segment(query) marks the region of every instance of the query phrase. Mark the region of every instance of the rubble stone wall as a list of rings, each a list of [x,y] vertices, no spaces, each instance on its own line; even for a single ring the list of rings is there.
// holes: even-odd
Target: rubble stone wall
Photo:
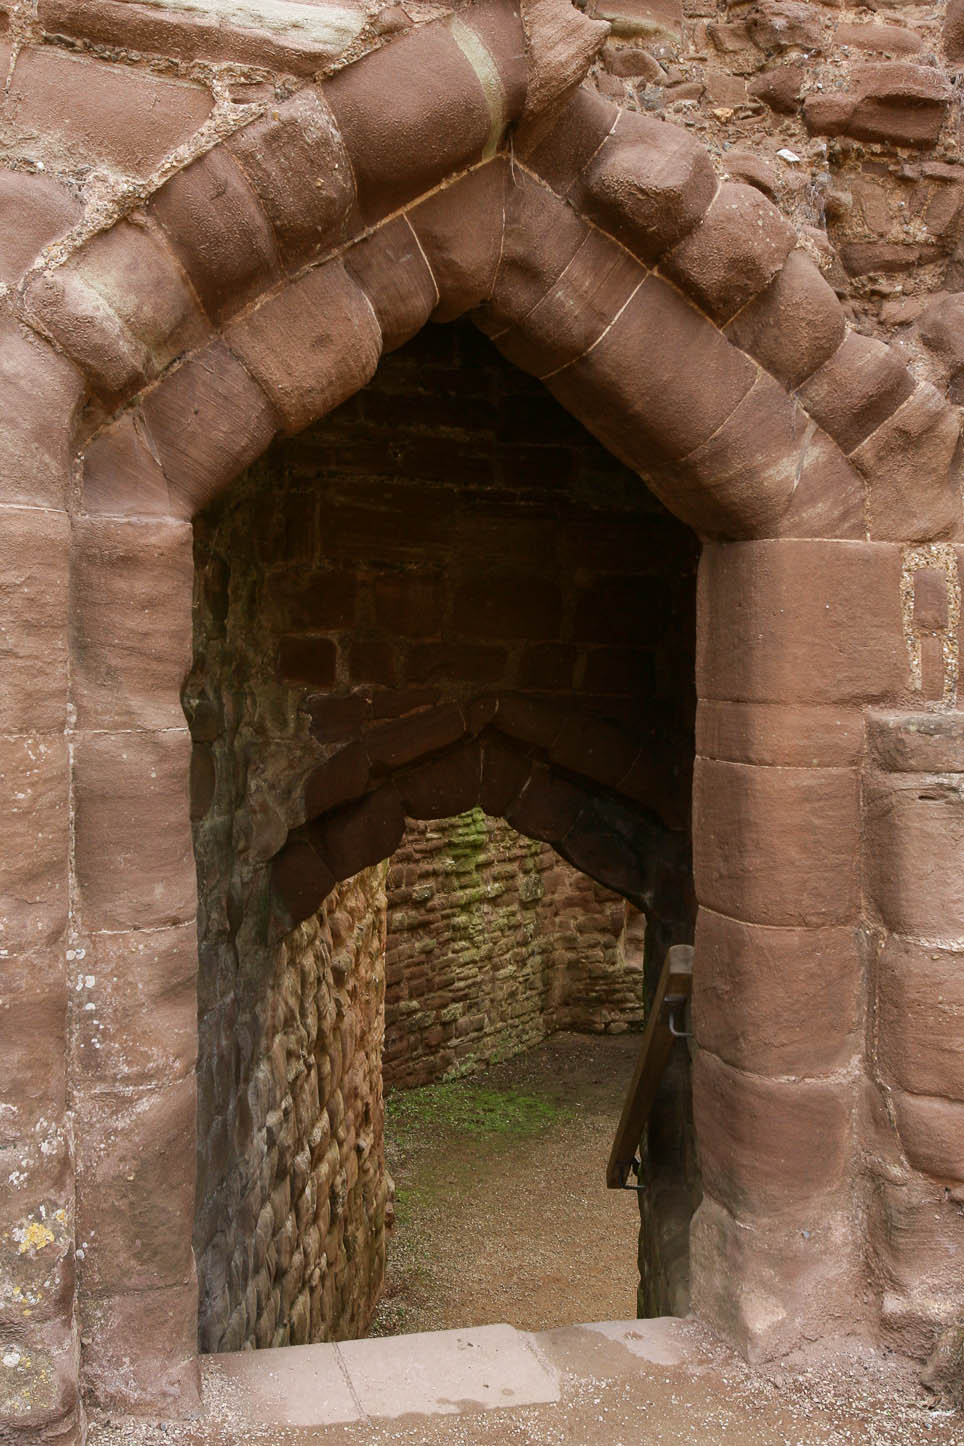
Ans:
[[[643,919],[623,900],[563,863],[549,846],[523,837],[504,824],[475,810],[451,821],[411,822],[389,868],[384,1077],[386,1087],[416,1087],[535,1045],[558,1028],[611,1033],[641,1026],[643,1013]]]

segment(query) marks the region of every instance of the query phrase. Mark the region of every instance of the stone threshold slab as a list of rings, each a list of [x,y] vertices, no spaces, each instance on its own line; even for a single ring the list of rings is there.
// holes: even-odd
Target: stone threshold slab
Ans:
[[[456,1330],[206,1356],[201,1360],[206,1381],[234,1395],[237,1409],[253,1424],[278,1426],[325,1426],[404,1416],[468,1413],[558,1402],[562,1374],[545,1356],[534,1336],[503,1324]]]

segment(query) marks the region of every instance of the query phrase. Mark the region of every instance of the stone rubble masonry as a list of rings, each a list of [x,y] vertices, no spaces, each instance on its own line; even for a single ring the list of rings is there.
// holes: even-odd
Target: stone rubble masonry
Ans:
[[[388,911],[384,1079],[387,1089],[425,1085],[534,1046],[558,1029],[619,1033],[642,1025],[644,916],[560,860],[548,846],[515,834],[506,824],[476,810],[453,821],[409,823],[402,844],[393,856],[387,880]]]
[[[759,777],[779,768],[814,770],[804,794],[847,818],[855,769],[873,817],[860,822],[863,859],[852,921],[803,924],[791,880],[775,885],[773,906],[748,887],[739,864],[720,866],[703,849],[704,876],[738,878],[750,919],[717,897],[710,912],[751,930],[821,931],[817,959],[851,958],[828,947],[824,930],[851,929],[866,952],[848,1183],[813,1196],[819,1230],[779,1216],[756,1220],[749,1236],[737,1211],[745,1170],[719,1168],[694,1230],[698,1304],[750,1351],[769,1352],[853,1322],[853,1301],[898,1348],[925,1356],[947,1313],[959,1313],[960,1288],[942,1266],[956,1248],[955,1085],[908,1071],[894,1030],[896,959],[926,989],[929,965],[960,949],[942,912],[960,903],[937,862],[928,873],[913,848],[954,857],[959,742],[938,768],[893,768],[881,753],[842,757],[856,716],[868,709],[954,718],[960,623],[959,404],[963,398],[964,171],[957,76],[964,50],[962,3],[886,12],[761,0],[600,0],[579,16],[559,0],[470,7],[42,0],[0,12],[0,504],[5,775],[10,847],[3,851],[6,1032],[32,1037],[32,1058],[63,1058],[82,1009],[72,966],[97,938],[128,939],[127,971],[113,980],[103,1018],[141,1018],[155,966],[135,936],[158,938],[159,958],[193,912],[184,776],[187,738],[171,720],[186,599],[183,529],[262,453],[304,408],[345,393],[304,324],[289,377],[268,354],[292,297],[339,286],[347,315],[368,316],[358,374],[431,315],[448,321],[468,310],[708,542],[699,610],[701,688],[708,711],[702,808],[710,822],[745,805],[757,849],[767,828],[788,868],[800,853],[778,805],[792,784]],[[184,1115],[183,1029],[171,1030],[172,1071],[146,1035],[131,1060],[156,1058],[155,1073],[138,1083],[70,1081],[58,1065],[3,1111],[4,1271],[34,1294],[47,1260],[57,1282],[43,1302],[7,1310],[3,1328],[18,1359],[4,1380],[4,1431],[28,1439],[79,1434],[78,1356],[97,1396],[146,1410],[191,1411],[194,1287],[181,1253],[163,1261],[149,1172],[136,1193],[115,1182],[153,1266],[152,1336],[121,1282],[112,1294],[97,1281],[113,1224],[77,1236],[75,1177],[112,1193],[101,1156],[117,1128],[119,1161],[150,1120],[161,1138]],[[404,671],[368,612],[354,638],[292,624],[290,672],[335,692],[316,736],[300,735],[308,768],[325,761],[335,716],[355,719],[341,742],[375,721],[375,693],[401,687],[424,700],[459,656],[465,698],[493,690],[479,794],[506,810],[531,776],[530,822],[579,806],[568,777],[560,781],[545,736],[521,765],[517,737],[491,725],[509,692],[625,697],[637,649],[627,636],[595,643],[563,612],[566,637],[408,637]],[[241,812],[218,810],[238,781],[213,770],[219,706],[234,737],[237,692],[195,715],[194,814],[218,820],[221,852],[264,862],[283,846],[303,796],[275,803],[269,787]],[[627,814],[590,779],[569,834],[571,855],[625,868]],[[718,1031],[721,1066],[703,1069],[706,1114],[747,1089],[739,1045]],[[942,570],[948,624],[915,615],[909,572]],[[111,631],[110,558],[130,582],[138,627]],[[649,801],[667,768],[640,756],[624,779]],[[446,788],[465,798],[475,743],[453,763]],[[218,928],[248,916],[249,900],[222,893]],[[186,1199],[190,1149],[171,1162],[173,1196]],[[443,785],[435,763],[411,788],[426,803]],[[542,546],[530,539],[506,577],[525,575]],[[121,524],[140,528],[146,582]],[[291,514],[291,545],[314,535]],[[890,745],[914,751],[916,724]]]

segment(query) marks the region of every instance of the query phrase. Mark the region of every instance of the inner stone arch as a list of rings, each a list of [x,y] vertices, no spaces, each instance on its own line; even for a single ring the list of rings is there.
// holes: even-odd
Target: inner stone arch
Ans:
[[[563,856],[646,911],[650,972],[668,944],[691,938],[693,911],[688,821],[694,709],[694,612],[696,538],[532,382],[502,361],[472,328],[460,324],[430,328],[384,362],[373,383],[327,419],[275,447],[196,523],[195,661],[184,695],[194,741],[192,788],[200,903],[198,1225],[203,1348],[270,1344],[253,1281],[271,1242],[282,1275],[297,1255],[298,1202],[311,1184],[301,1149],[278,1174],[283,1142],[265,1054],[265,991],[284,984],[283,954],[312,972],[316,952],[339,953],[332,931],[357,935],[370,958],[379,862],[396,848],[406,818],[444,817],[480,805],[538,841],[550,841]],[[367,998],[357,1021],[340,1020],[342,1054],[374,1023],[377,998]],[[354,1186],[379,1143],[379,1121],[368,1118]],[[385,1202],[373,1175],[367,1208],[377,1233]],[[331,1189],[345,1189],[354,1168],[330,1163]],[[338,1307],[347,1332],[362,1327],[343,1294]],[[309,1087],[297,1111],[326,1115]],[[356,1282],[362,1303],[378,1288],[371,1279]],[[252,1150],[260,1168],[238,1168]]]

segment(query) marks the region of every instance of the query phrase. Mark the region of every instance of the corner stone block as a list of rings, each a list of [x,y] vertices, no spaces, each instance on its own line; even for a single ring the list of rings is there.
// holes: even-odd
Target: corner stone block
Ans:
[[[793,250],[770,284],[727,324],[726,334],[733,343],[751,355],[786,387],[793,388],[800,385],[837,350],[844,338],[846,325],[840,302],[813,262],[803,251]]]
[[[96,436],[87,448],[83,458],[83,505],[86,512],[98,516],[129,517],[169,517],[177,512],[177,504],[171,501],[167,480],[155,454],[155,448],[140,409],[136,408],[123,414]]]
[[[379,322],[363,291],[349,275],[341,261],[329,262],[287,286],[284,290],[231,325],[226,332],[227,342],[270,400],[288,432],[297,432],[338,405],[372,378],[380,358],[382,338]]]
[[[778,383],[762,372],[731,415],[709,439],[684,459],[674,497],[674,511],[685,520],[690,520],[703,532],[726,537],[770,536],[793,501],[799,475],[801,444],[806,425],[800,408]]]
[[[722,184],[697,227],[664,259],[663,268],[721,325],[767,287],[785,262],[796,241],[796,233],[777,208],[754,186],[732,182]]]
[[[94,934],[73,949],[74,958],[67,961],[67,982],[72,1002],[71,1070],[75,1083],[84,1081],[143,1087],[182,1078],[193,1070],[197,1051],[197,941],[194,923],[167,929],[137,929],[125,934]]]
[[[412,208],[406,215],[432,271],[439,298],[432,319],[438,322],[450,321],[490,299],[501,255],[508,164],[499,157],[465,175]]]
[[[816,707],[699,700],[696,721],[696,753],[706,758],[732,762],[803,767],[838,767],[856,764],[862,756],[865,737],[864,717],[858,708]]]
[[[0,385],[5,401],[0,420],[0,502],[61,509],[65,507],[72,466],[73,421],[84,394],[83,378],[75,366],[9,315],[0,314]]]
[[[0,733],[59,732],[64,729],[67,701],[67,634],[69,555],[69,526],[66,514],[35,508],[4,507],[0,509],[0,665],[4,681],[0,694]]]
[[[5,1346],[19,1355],[17,1365],[5,1369],[4,1393],[0,1398],[0,1429],[10,1430],[8,1440],[30,1446],[35,1442],[63,1442],[65,1446],[78,1446],[82,1439],[77,1376],[77,1342],[72,1324],[66,1321],[46,1324],[28,1324],[15,1333],[5,1331]]]
[[[356,243],[345,256],[346,270],[365,294],[376,317],[381,331],[381,346],[384,351],[394,350],[415,335],[430,318],[440,298],[434,276],[412,228],[405,216],[386,223],[366,238]]]
[[[280,278],[280,262],[272,229],[248,181],[223,144],[211,150],[178,173],[154,194],[146,210],[160,223],[209,316],[217,321],[233,314]]]
[[[694,1118],[699,1141],[703,1186],[707,1194],[740,1220],[786,1215],[816,1223],[832,1198],[845,1188],[852,1147],[851,1122],[853,1084],[849,1081],[782,1080],[766,1079],[736,1070],[700,1049],[693,1065]]]
[[[98,236],[60,267],[42,272],[27,285],[24,301],[25,315],[83,369],[95,391],[112,403],[140,388],[179,356],[204,342],[211,328],[200,312],[180,270],[164,242],[144,228],[121,221]]]
[[[910,679],[900,606],[901,549],[887,544],[789,539],[705,546],[698,578],[697,678],[699,697],[751,702],[845,704],[892,698],[909,687]]]
[[[200,1409],[200,1363],[197,1350],[198,1283],[192,1279],[189,1283],[139,1292],[84,1297],[81,1302],[81,1329],[89,1344],[82,1359],[87,1402],[98,1410],[159,1417],[166,1421],[195,1417]]]
[[[964,954],[891,937],[885,941],[877,965],[877,994],[878,1064],[883,1074],[909,1093],[964,1099],[964,1051],[960,1048],[964,1030]]]
[[[862,961],[855,928],[777,928],[748,924],[701,908],[698,918],[695,944],[699,970],[694,972],[693,1025],[699,1045],[731,1066],[761,1076],[820,1076],[846,1067],[861,1044]]]
[[[858,792],[856,770],[768,768],[698,759],[694,777],[694,875],[698,899],[705,908],[753,923],[798,928],[824,927],[852,921],[858,906],[857,858],[859,835]]]
[[[81,734],[75,748],[76,864],[80,918],[86,931],[171,927],[193,919],[196,907],[196,883],[189,817],[188,786],[190,739],[186,729],[153,733]]]
[[[273,227],[280,253],[287,267],[293,269],[343,240],[348,230],[355,197],[354,179],[348,155],[331,113],[318,92],[310,88],[299,92],[279,107],[271,107],[265,117],[236,132],[226,144],[247,177]]]
[[[569,195],[576,208],[629,248],[647,265],[654,264],[693,230],[713,200],[719,184],[708,152],[681,128],[634,112],[622,111],[611,135],[604,141]]]
[[[131,1091],[107,1089],[82,1093],[77,1102],[77,1243],[83,1254],[80,1273],[83,1295],[153,1291],[161,1286],[190,1285],[193,1279],[192,1229],[195,1179],[196,1085],[193,1072],[181,1080],[158,1089]]]
[[[879,920],[892,932],[938,943],[943,939],[950,945],[964,937],[964,803],[956,780],[924,775],[871,773],[866,777],[864,818],[866,871],[869,900]]]
[[[780,1356],[797,1347],[803,1334],[814,1339],[852,1335],[861,1315],[861,1276],[855,1249],[853,1221],[849,1210],[828,1211],[824,1200],[802,1228],[756,1221],[751,1231],[714,1200],[704,1197],[691,1225],[691,1268],[694,1287],[693,1306],[698,1316],[741,1347],[751,1364]]]
[[[145,729],[184,728],[179,689],[190,663],[193,574],[193,534],[189,523],[173,521],[77,521],[74,532],[74,556],[71,580],[71,627],[72,689],[79,729]]]
[[[884,1341],[892,1347],[923,1359],[930,1355],[936,1332],[946,1325],[959,1323],[960,1291],[960,1259],[964,1244],[964,1219],[958,1202],[940,1184],[917,1177],[913,1180],[875,1181],[868,1214],[870,1244],[878,1259],[883,1288],[881,1331]]]
[[[493,153],[511,116],[490,56],[478,59],[479,72],[469,55],[481,42],[465,50],[447,24],[435,23],[405,35],[342,70],[323,85],[323,97],[332,110],[352,161],[363,222],[369,226],[432,188],[448,176],[483,159],[487,150]],[[499,115],[499,126],[493,127],[493,115]]]
[[[790,504],[774,528],[772,535],[782,537],[864,540],[867,532],[866,517],[866,484],[860,473],[847,459],[837,444],[810,419],[798,440],[798,477]]]
[[[267,397],[222,341],[216,341],[164,378],[158,386],[144,396],[142,407],[143,423],[151,454],[158,459],[169,487],[170,514],[189,521],[268,446],[278,426],[277,417]]]
[[[67,923],[67,893],[69,854],[69,782],[65,739],[61,736],[0,738],[0,818],[4,843],[0,880],[0,949],[6,958],[34,953],[60,941]]]
[[[960,535],[962,515],[959,482],[954,462],[960,438],[960,417],[958,408],[949,405],[935,388],[923,382],[852,454],[853,462],[867,480],[870,531],[873,538],[918,541]]]
[[[904,402],[914,389],[914,381],[895,352],[884,343],[851,330],[834,353],[798,390],[799,401],[816,422],[849,454]]]

